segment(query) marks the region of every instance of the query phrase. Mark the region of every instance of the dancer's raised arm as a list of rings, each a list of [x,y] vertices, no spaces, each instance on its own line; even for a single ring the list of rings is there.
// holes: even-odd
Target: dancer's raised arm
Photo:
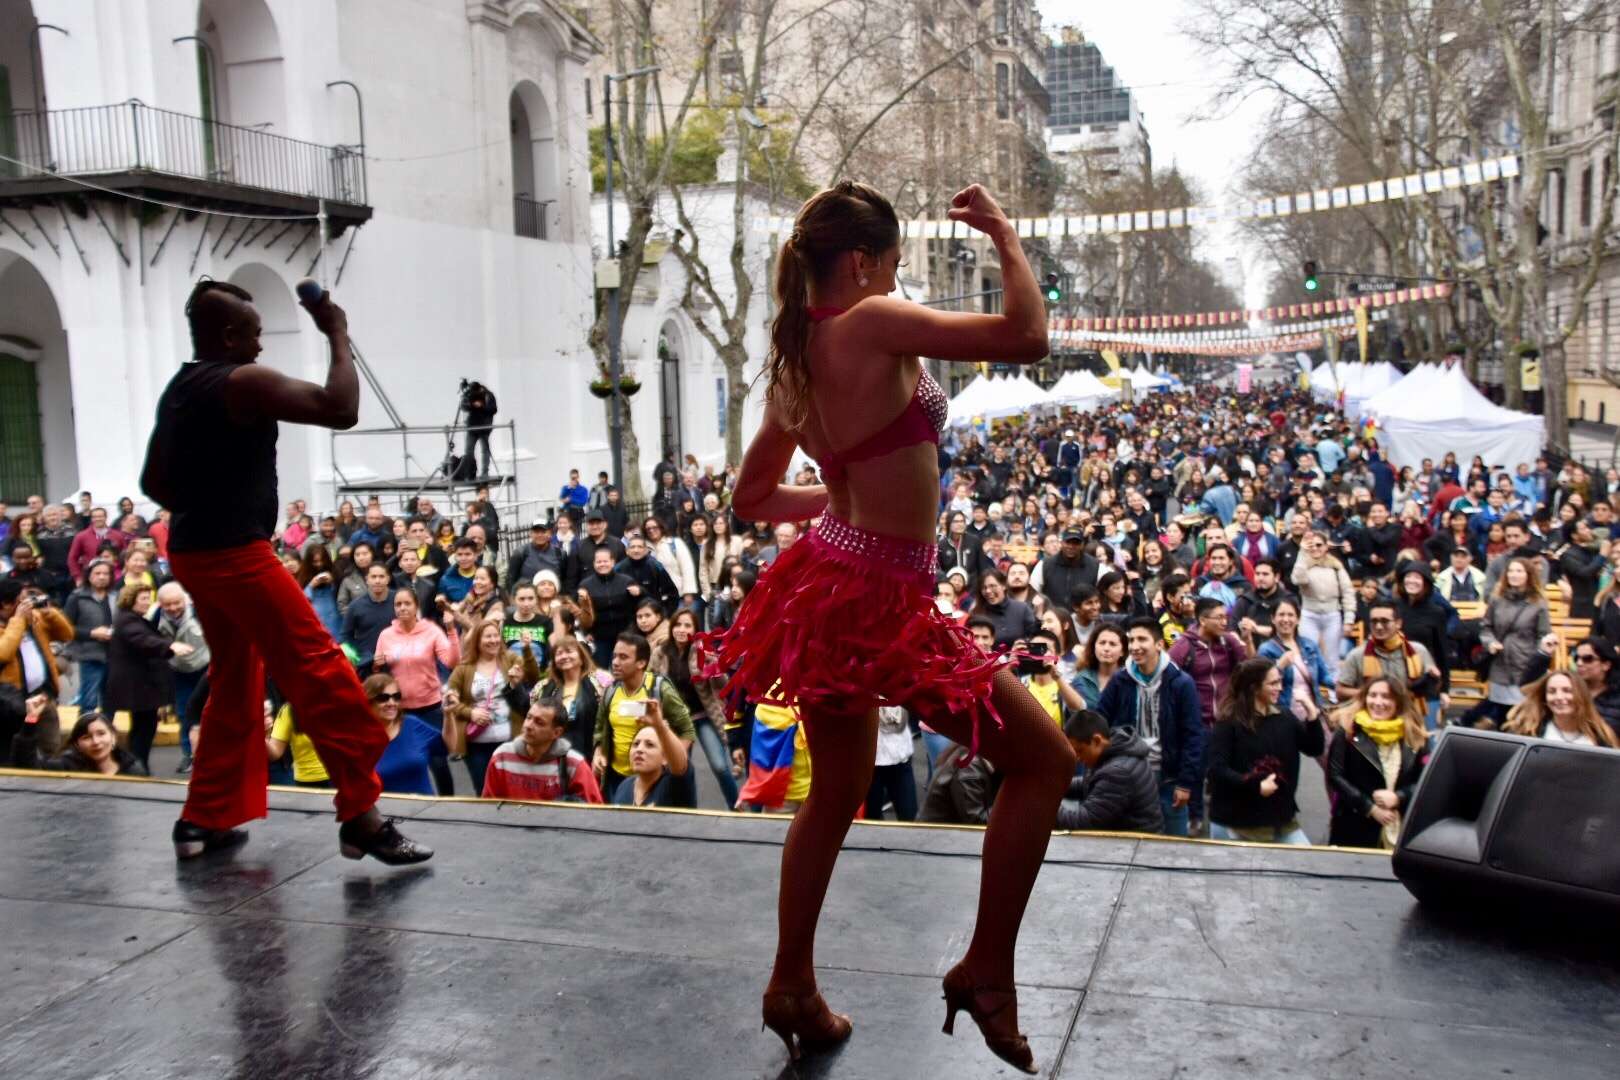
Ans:
[[[855,321],[858,332],[880,350],[901,356],[921,356],[944,360],[964,359],[1035,363],[1049,354],[1049,340],[1046,308],[1034,276],[1013,227],[988,191],[976,183],[954,196],[948,216],[988,235],[998,248],[1002,273],[1003,311],[996,314],[945,311],[887,296],[871,296],[853,307],[846,317]]]

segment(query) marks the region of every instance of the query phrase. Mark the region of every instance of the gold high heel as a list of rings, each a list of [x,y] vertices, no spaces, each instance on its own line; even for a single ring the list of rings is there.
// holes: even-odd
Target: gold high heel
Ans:
[[[829,1049],[848,1039],[852,1031],[852,1022],[848,1016],[832,1012],[818,991],[804,993],[764,993],[762,1004],[762,1028],[769,1027],[784,1043],[792,1061],[798,1062],[802,1052],[816,1052]]]
[[[1016,1002],[1016,990],[973,985],[972,977],[960,963],[947,973],[942,984],[947,1010],[943,1033],[953,1036],[955,1015],[960,1010],[967,1011],[979,1028],[988,1048],[999,1058],[1028,1074],[1038,1073],[1027,1039],[1019,1032],[1010,1036],[993,1033],[986,1024]],[[1000,998],[1000,1003],[989,1009],[980,1009],[979,999],[986,996]]]

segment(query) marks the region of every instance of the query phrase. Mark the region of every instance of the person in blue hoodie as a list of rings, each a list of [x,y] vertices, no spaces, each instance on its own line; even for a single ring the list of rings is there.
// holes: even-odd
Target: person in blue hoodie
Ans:
[[[1198,692],[1192,679],[1163,654],[1163,640],[1159,625],[1152,617],[1137,617],[1126,625],[1130,659],[1123,672],[1111,679],[1098,702],[1097,710],[1107,717],[1110,728],[1131,727],[1149,745],[1149,765],[1156,768],[1165,835],[1188,836],[1189,806],[1193,792],[1202,785],[1205,741]]]

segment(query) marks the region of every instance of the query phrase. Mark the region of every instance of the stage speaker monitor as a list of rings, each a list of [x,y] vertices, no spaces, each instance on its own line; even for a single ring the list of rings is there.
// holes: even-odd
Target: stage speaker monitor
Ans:
[[[1393,857],[1393,872],[1421,903],[1472,909],[1535,907],[1544,915],[1574,907],[1620,915],[1620,751],[1562,744],[1514,735],[1452,727],[1439,740],[1405,816],[1401,838]]]

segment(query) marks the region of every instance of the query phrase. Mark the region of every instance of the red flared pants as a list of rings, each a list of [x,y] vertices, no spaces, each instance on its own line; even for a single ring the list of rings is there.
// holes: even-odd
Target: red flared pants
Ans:
[[[335,802],[339,822],[370,810],[382,791],[374,766],[389,743],[385,728],[375,720],[354,670],[315,613],[308,599],[265,541],[211,552],[171,552],[171,570],[190,595],[211,652],[210,685],[183,818],[208,829],[226,829],[266,815],[268,770],[263,712],[265,670],[294,710],[300,732],[309,737],[337,791]]]

